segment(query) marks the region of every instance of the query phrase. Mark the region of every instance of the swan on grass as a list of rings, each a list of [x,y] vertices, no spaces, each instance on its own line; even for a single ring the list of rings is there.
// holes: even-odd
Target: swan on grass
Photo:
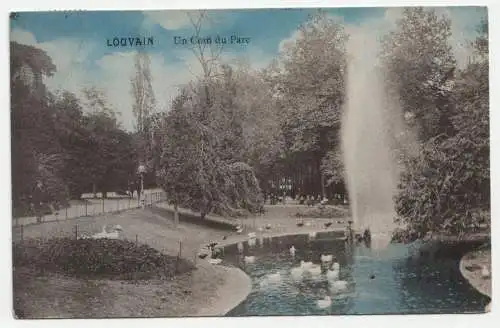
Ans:
[[[106,230],[106,226],[105,225],[102,227],[102,231],[99,233],[94,234],[91,238],[96,239],[106,238],[113,239],[118,239],[119,237],[119,233],[116,229],[112,232],[108,233]]]
[[[317,306],[322,309],[328,308],[331,304],[332,302],[330,296],[326,296],[324,299],[320,300],[317,301]]]
[[[244,259],[245,263],[249,264],[250,263],[254,263],[255,261],[255,256],[245,256]]]
[[[221,263],[222,261],[222,259],[218,258],[211,258],[209,259],[208,260],[208,261],[210,264],[217,265]]]

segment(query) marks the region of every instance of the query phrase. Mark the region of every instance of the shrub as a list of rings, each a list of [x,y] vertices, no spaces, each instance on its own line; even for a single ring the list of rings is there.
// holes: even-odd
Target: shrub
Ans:
[[[131,241],[110,239],[82,239],[76,240],[69,238],[54,238],[49,240],[29,239],[13,245],[13,261],[14,267],[26,266],[42,272],[48,271],[88,278],[102,278],[128,280],[143,280],[153,278],[168,278],[192,270],[193,266],[190,262],[171,256],[163,254],[157,250],[146,245],[137,245]]]
[[[338,209],[336,208],[321,206],[316,206],[318,207],[308,208],[303,210],[299,210],[295,215],[296,217],[319,218],[329,218],[342,217],[346,216],[346,212]]]

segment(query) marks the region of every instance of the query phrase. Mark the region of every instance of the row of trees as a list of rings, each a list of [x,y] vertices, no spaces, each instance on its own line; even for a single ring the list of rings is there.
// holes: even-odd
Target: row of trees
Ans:
[[[65,205],[69,199],[79,199],[82,193],[102,191],[105,196],[107,190],[127,190],[129,181],[137,179],[134,175],[137,164],[136,137],[132,134],[124,131],[119,123],[115,113],[107,102],[104,94],[95,88],[83,89],[84,98],[80,99],[74,94],[64,90],[58,93],[49,93],[42,80],[54,74],[56,68],[51,59],[45,52],[34,47],[11,42],[11,104],[13,203],[14,215],[25,215],[42,204],[50,204],[56,207]]]
[[[242,211],[256,212],[261,210],[265,194],[284,192],[278,188],[285,184],[292,195],[306,194],[328,196],[345,193],[343,168],[339,132],[344,101],[347,58],[346,43],[349,37],[341,24],[320,11],[300,27],[296,39],[285,45],[278,58],[265,70],[255,71],[243,63],[232,65],[220,63],[219,56],[223,50],[219,45],[193,45],[192,50],[202,68],[202,75],[180,89],[168,112],[157,112],[148,54],[138,53],[135,62],[136,73],[131,80],[136,129],[134,133],[124,132],[102,93],[95,89],[87,89],[82,100],[70,93],[50,94],[43,84],[43,78],[52,75],[56,68],[44,51],[11,42],[13,184],[14,208],[24,208],[40,190],[51,201],[58,201],[88,190],[109,190],[127,187],[128,181],[135,180],[137,166],[142,163],[147,169],[146,181],[161,184],[174,206],[188,207],[201,213],[202,217],[211,212],[227,215],[237,215]],[[399,221],[415,236],[438,230],[466,230],[473,223],[489,220],[489,197],[488,34],[486,21],[482,24],[479,37],[471,43],[477,55],[465,68],[458,68],[450,44],[451,22],[433,11],[420,8],[410,8],[405,10],[395,29],[382,39],[381,64],[386,73],[389,94],[412,119],[411,129],[417,131],[419,151],[404,155],[401,163],[405,168],[396,202]],[[200,33],[207,16],[202,12],[198,15],[189,14],[195,34]]]
[[[166,127],[163,131],[160,162],[162,184],[176,204],[188,206],[205,214],[213,210],[222,212],[237,208],[257,210],[261,201],[256,195],[260,189],[265,193],[278,193],[280,184],[291,184],[291,194],[323,195],[331,198],[334,193],[345,193],[342,157],[339,144],[340,120],[344,103],[347,56],[345,46],[349,37],[340,23],[320,11],[300,27],[295,40],[286,44],[279,57],[266,69],[260,72],[253,71],[244,66],[216,65],[215,50],[200,47],[192,49],[203,67],[204,76],[182,90],[174,102],[172,111],[165,116]],[[382,38],[380,57],[390,97],[399,104],[410,120],[408,128],[417,133],[418,151],[406,153],[401,162],[404,167],[397,204],[398,221],[404,224],[407,232],[420,236],[429,231],[470,229],[471,224],[488,218],[489,207],[488,78],[487,23],[483,22],[478,39],[470,42],[476,53],[465,68],[458,67],[450,44],[451,23],[448,18],[438,16],[435,11],[421,8],[405,9],[394,30]],[[255,176],[258,185],[251,185],[252,178],[247,181],[246,188],[240,187],[241,173],[233,170],[233,165],[244,166],[248,176]],[[195,32],[200,30],[201,16],[193,22]]]

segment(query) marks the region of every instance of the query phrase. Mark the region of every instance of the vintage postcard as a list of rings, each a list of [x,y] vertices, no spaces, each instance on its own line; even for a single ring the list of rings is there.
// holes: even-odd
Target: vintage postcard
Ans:
[[[463,7],[322,8],[195,10],[10,12],[10,91],[11,95],[13,310],[17,319],[235,316],[296,316],[323,315],[488,313],[491,302],[490,189],[488,8],[467,6]]]

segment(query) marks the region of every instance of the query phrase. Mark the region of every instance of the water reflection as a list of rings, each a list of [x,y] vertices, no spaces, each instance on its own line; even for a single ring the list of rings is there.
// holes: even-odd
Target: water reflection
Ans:
[[[392,245],[385,250],[370,249],[362,245],[353,246],[345,243],[339,234],[329,233],[318,234],[314,239],[306,235],[257,239],[255,245],[243,244],[243,251],[239,252],[236,245],[226,246],[224,261],[241,268],[252,278],[253,284],[252,292],[244,302],[230,312],[227,316],[271,315],[369,314],[412,313],[437,313],[482,312],[489,300],[473,289],[463,278],[458,270],[458,260],[468,246],[436,247],[431,251],[422,252],[419,245],[407,247]],[[322,265],[322,275],[313,276],[306,273],[302,279],[296,279],[291,273],[292,268],[300,268],[301,261],[321,264],[321,254],[332,254],[335,262],[340,264],[339,280],[347,281],[346,290],[332,288],[325,274],[329,265]],[[321,309],[317,306],[317,301],[324,298],[329,295],[332,300],[331,306]],[[245,256],[255,256],[255,262],[251,263],[244,262]],[[296,251],[293,256],[289,250],[293,245]]]

